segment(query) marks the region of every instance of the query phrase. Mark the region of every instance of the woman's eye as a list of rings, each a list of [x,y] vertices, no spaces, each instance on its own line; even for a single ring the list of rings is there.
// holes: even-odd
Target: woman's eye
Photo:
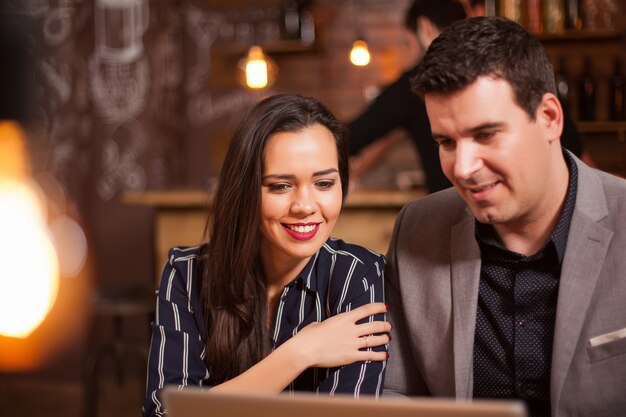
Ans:
[[[290,184],[282,183],[277,183],[273,184],[268,184],[268,189],[272,192],[283,192],[287,191],[291,188]]]
[[[335,181],[317,181],[316,184],[317,188],[324,190],[324,189],[328,189],[332,188],[335,184]]]

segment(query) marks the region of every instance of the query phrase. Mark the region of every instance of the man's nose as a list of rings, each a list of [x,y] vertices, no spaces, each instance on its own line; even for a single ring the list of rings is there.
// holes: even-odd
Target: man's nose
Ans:
[[[471,142],[459,141],[456,145],[455,153],[454,172],[455,177],[459,180],[466,180],[472,177],[482,166],[482,161],[479,148],[475,143]]]

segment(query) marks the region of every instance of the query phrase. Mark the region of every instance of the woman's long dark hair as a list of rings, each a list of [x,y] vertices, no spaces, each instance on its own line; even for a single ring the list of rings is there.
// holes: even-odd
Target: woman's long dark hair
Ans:
[[[204,359],[210,373],[210,383],[215,386],[240,374],[262,359],[270,350],[266,327],[268,303],[263,269],[259,259],[260,237],[261,188],[264,150],[268,137],[279,132],[296,132],[317,123],[327,127],[336,139],[339,170],[344,200],[348,190],[349,169],[347,144],[342,126],[331,112],[317,100],[292,94],[281,94],[264,99],[247,113],[235,132],[226,155],[212,209],[209,229],[209,241],[202,251],[202,270],[201,301],[208,332]]]

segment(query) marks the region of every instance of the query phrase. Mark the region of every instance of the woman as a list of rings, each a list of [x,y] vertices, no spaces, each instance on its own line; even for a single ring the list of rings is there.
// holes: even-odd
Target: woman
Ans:
[[[391,325],[384,321],[383,286],[384,257],[362,248],[329,238],[348,190],[348,153],[341,127],[331,112],[314,99],[293,95],[278,95],[263,100],[246,115],[234,135],[224,162],[212,212],[209,242],[201,247],[172,249],[161,280],[150,352],[147,397],[144,406],[144,415],[160,415],[164,412],[158,391],[167,384],[211,387],[215,390],[241,390],[278,393],[284,389],[333,393],[380,394]]]

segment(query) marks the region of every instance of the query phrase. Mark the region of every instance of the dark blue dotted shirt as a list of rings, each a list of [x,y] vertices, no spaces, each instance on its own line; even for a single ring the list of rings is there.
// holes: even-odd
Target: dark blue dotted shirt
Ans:
[[[550,416],[550,373],[557,299],[560,274],[577,193],[577,166],[566,151],[564,153],[570,174],[569,185],[563,209],[550,238],[538,253],[529,257],[509,251],[501,244],[492,226],[476,222],[476,236],[481,252],[481,267],[474,347],[473,374],[473,396],[479,398],[517,398],[525,401],[531,416]]]
[[[147,396],[144,405],[144,416],[163,416],[166,412],[160,400],[160,390],[166,385],[207,387],[211,368],[220,364],[211,364],[208,368],[204,362],[207,333],[199,301],[198,281],[201,271],[199,263],[199,247],[172,249],[169,254],[169,260],[164,269],[157,295],[157,305],[155,321],[152,325],[152,336],[148,369]],[[356,245],[348,244],[340,240],[329,239],[294,280],[283,289],[268,336],[275,349],[307,325],[371,302],[384,302],[383,285],[385,262],[383,256]],[[359,362],[339,368],[311,368],[306,370],[287,387],[286,391],[311,391],[330,394],[348,394],[356,397],[367,394],[380,396],[386,362]],[[384,315],[378,315],[364,320],[385,320]],[[379,351],[386,351],[388,346],[381,346],[373,349]]]

